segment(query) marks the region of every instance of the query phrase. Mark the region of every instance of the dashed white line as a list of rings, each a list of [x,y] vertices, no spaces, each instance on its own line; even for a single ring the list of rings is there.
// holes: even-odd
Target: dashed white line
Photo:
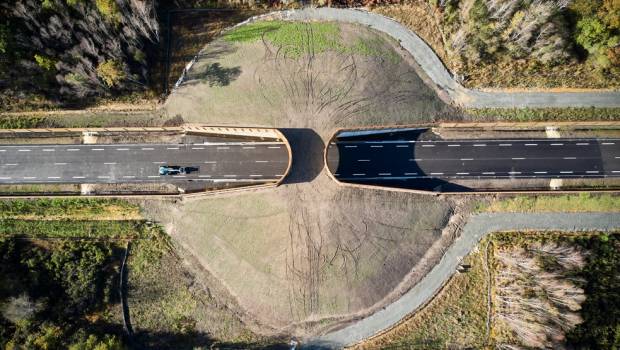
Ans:
[[[355,176],[364,176],[367,174],[363,173],[355,173],[351,175]]]
[[[114,162],[106,162],[103,164],[108,165],[115,165],[118,163]]]
[[[261,177],[264,175],[256,174],[251,174],[250,177]]]
[[[167,162],[151,162],[154,164],[164,164]]]
[[[257,147],[251,146],[245,146],[241,148],[245,149],[254,149]]]
[[[8,163],[4,165],[8,166],[15,166],[19,164],[17,163]]]
[[[104,179],[111,178],[108,176],[97,176],[97,178]]]
[[[154,148],[141,148],[141,150],[154,150]]]
[[[270,146],[267,148],[272,149],[279,149],[282,147],[278,146]]]
[[[67,151],[78,151],[81,149],[69,148],[71,149],[67,149]]]
[[[0,152],[6,152],[6,150],[0,150]]]
[[[42,149],[42,151],[47,152],[53,152],[56,150],[54,149]]]
[[[115,150],[120,151],[126,151],[130,149],[126,148],[118,148]]]
[[[192,147],[193,150],[202,150],[205,148],[203,147]],[[219,150],[219,147],[218,148]]]
[[[464,161],[471,161],[475,159],[471,158],[462,158],[459,160]]]
[[[262,160],[257,160],[254,162],[259,163],[267,163],[270,161]]]
[[[231,175],[224,175],[224,177],[237,177],[237,175],[229,174]]]
[[[586,146],[590,144],[588,143],[576,143],[576,145],[581,146]]]
[[[469,172],[458,172],[455,174],[460,175],[469,175]]]
[[[602,145],[615,145],[615,143],[611,142],[603,142]]]
[[[494,172],[484,172],[481,174],[486,175],[493,175],[496,173]]]
[[[392,174],[390,173],[378,173],[379,176],[389,176]]]
[[[521,174],[521,172],[515,171],[511,171],[507,173],[510,174],[515,174],[513,175]]]
[[[503,147],[512,146],[512,144],[499,144],[500,147]]]
[[[560,171],[561,174],[571,174],[574,172],[572,171]]]
[[[91,151],[104,151],[104,149],[102,148],[95,148],[91,149]]]
[[[11,177],[0,177],[0,180],[7,180],[11,179]]]
[[[620,173],[620,171],[612,171],[612,173]]]
[[[345,145],[345,148],[357,148],[357,146],[355,145]]]
[[[361,162],[370,162],[370,160],[368,159],[359,159],[356,161]]]
[[[220,149],[228,149],[231,147],[217,147],[218,151]]]
[[[52,176],[46,178],[50,179],[60,179],[60,177]]]
[[[200,178],[207,178],[211,177],[211,175],[199,175]]]
[[[214,161],[206,161],[203,163],[208,164],[214,164],[218,162]]]
[[[173,175],[174,178],[184,178],[187,176],[181,175]]]
[[[150,175],[152,176],[148,176],[148,178],[158,178],[161,176],[155,175]]]
[[[416,172],[412,173],[404,173],[404,175],[407,175],[405,176],[410,175],[418,175],[418,173],[414,173]]]
[[[20,149],[17,151],[22,152],[29,152],[32,150],[26,149]]]
[[[459,147],[462,145],[458,144],[449,144],[448,147]]]
[[[397,148],[407,148],[410,146],[406,145],[396,145]]]
[[[135,178],[135,176],[123,176],[123,178]]]
[[[383,148],[383,145],[372,145],[369,147],[374,148]]]
[[[67,165],[67,163],[54,163],[54,165]]]
[[[430,175],[442,175],[445,173],[441,172],[434,172],[436,173],[431,172]]]
[[[74,176],[71,178],[76,179],[83,179],[86,177],[84,176]]]
[[[472,146],[477,147],[483,147],[487,145],[485,144],[475,144]]]
[[[514,160],[524,160],[527,158],[521,157],[515,157],[510,159]]]
[[[435,145],[422,145],[422,147],[435,147]]]
[[[599,173],[599,171],[586,171],[586,173],[593,174]]]
[[[22,177],[25,179],[35,179],[38,177]]]
[[[565,144],[561,143],[552,143],[549,145],[554,146],[562,146]]]
[[[574,157],[563,157],[563,159],[568,160],[574,160],[578,158]]]
[[[547,172],[545,171],[537,171],[539,172],[534,172],[534,174],[547,174]]]
[[[167,147],[168,150],[179,150],[179,147]]]
[[[533,143],[527,143],[523,145],[527,146],[536,146],[539,144]]]

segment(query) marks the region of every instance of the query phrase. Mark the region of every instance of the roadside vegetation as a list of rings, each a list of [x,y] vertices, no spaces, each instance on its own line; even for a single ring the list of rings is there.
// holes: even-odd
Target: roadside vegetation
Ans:
[[[619,282],[616,277],[620,264],[620,233],[585,233],[574,234],[547,232],[531,233],[521,232],[493,233],[481,242],[478,249],[465,258],[464,266],[471,265],[465,272],[457,273],[428,305],[392,330],[359,346],[363,349],[392,348],[433,349],[456,348],[563,348],[610,349],[619,346],[620,330]],[[489,289],[490,284],[491,307],[489,332],[486,327]]]
[[[497,121],[520,122],[557,121],[615,121],[620,120],[620,108],[596,108],[592,107],[588,108],[498,108],[466,109],[465,112],[468,119],[475,121]]]
[[[620,4],[614,0],[533,1],[453,0],[443,1],[430,0],[426,1],[414,1],[405,5],[377,5],[375,11],[391,15],[414,30],[424,26],[434,26],[441,35],[441,40],[427,35],[422,35],[441,57],[452,72],[458,75],[466,86],[477,88],[607,88],[616,89],[620,87]]]
[[[483,212],[620,212],[620,196],[609,194],[597,194],[583,193],[576,195],[532,195],[530,196],[520,195],[509,198],[495,200],[489,203],[480,203],[476,211]]]

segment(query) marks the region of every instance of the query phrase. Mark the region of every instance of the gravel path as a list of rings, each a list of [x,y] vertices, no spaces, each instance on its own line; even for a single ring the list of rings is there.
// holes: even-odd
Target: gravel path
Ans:
[[[464,107],[477,108],[539,107],[620,107],[620,92],[486,92],[468,89],[457,83],[435,53],[423,40],[410,30],[396,21],[387,17],[360,9],[312,8],[304,8],[306,9],[275,12],[253,18],[251,21],[263,18],[275,18],[287,20],[315,20],[347,22],[365,25],[389,35],[400,42],[401,46],[410,53],[429,77],[437,86],[441,90],[446,92],[456,104]]]
[[[455,271],[463,258],[470,252],[485,235],[494,232],[502,231],[525,230],[604,231],[620,228],[620,214],[614,213],[486,213],[472,216],[463,229],[460,236],[448,250],[438,264],[417,285],[395,302],[387,306],[380,311],[352,325],[342,329],[310,340],[303,348],[341,348],[348,345],[353,345],[382,331],[393,326],[406,316],[413,312],[432,298]]]

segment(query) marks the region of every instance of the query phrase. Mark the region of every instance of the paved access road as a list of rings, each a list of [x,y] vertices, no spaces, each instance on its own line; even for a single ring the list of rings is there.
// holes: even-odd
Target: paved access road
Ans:
[[[216,182],[260,182],[277,181],[284,175],[288,164],[288,150],[283,142],[212,142],[193,144],[93,144],[49,145],[0,145],[0,184],[33,183],[165,183],[191,181]],[[160,165],[173,165],[197,167],[196,171],[187,174],[160,176],[158,172]]]
[[[383,181],[409,180],[435,178],[448,180],[457,179],[556,178],[587,178],[620,177],[620,139],[572,139],[456,140],[423,141],[415,140],[340,140],[329,145],[328,165],[333,175],[341,181],[370,182],[379,184]]]

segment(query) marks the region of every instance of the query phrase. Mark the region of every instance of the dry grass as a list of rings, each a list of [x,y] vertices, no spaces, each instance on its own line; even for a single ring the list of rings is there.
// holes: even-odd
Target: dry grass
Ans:
[[[516,196],[511,198],[496,200],[488,204],[482,204],[478,209],[479,211],[494,212],[616,212],[620,211],[620,197],[612,194],[605,194],[593,195],[586,193],[578,195],[554,195]]]

